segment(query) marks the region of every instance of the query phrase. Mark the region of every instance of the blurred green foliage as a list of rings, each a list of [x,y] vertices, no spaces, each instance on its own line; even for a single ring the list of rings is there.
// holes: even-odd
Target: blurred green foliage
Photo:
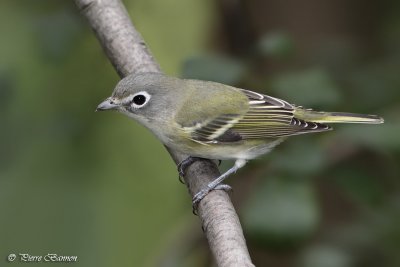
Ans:
[[[182,77],[189,79],[193,78],[218,82],[226,84],[235,84],[239,83],[242,78],[244,74],[245,68],[241,62],[225,56],[219,55],[208,55],[204,54],[206,55],[194,56],[189,58],[185,60],[182,70]]]
[[[298,243],[309,236],[314,230],[318,222],[318,209],[314,191],[310,183],[305,183],[304,181],[292,179],[284,177],[275,177],[271,176],[259,185],[259,189],[251,196],[243,212],[243,223],[249,237],[253,239],[262,245],[269,244],[278,247],[284,247]]]
[[[277,20],[281,26],[271,30],[259,23],[266,16],[274,26],[274,8],[263,7],[262,1],[249,1],[247,11],[253,10],[252,16],[235,18],[240,22],[253,21],[253,38],[248,40],[241,36],[241,30],[221,32],[226,6],[209,1],[156,0],[134,0],[125,2],[135,24],[167,74],[217,81],[267,93],[310,108],[378,114],[385,118],[384,125],[338,125],[333,132],[291,138],[262,159],[252,162],[229,181],[235,189],[233,197],[238,207],[253,259],[257,266],[399,266],[400,228],[399,196],[400,106],[400,29],[399,4],[386,2],[377,12],[380,16],[353,18],[360,24],[373,20],[374,30],[367,33],[367,44],[361,36],[365,26],[352,33],[319,35],[310,31],[330,11],[324,10],[305,27],[300,20],[292,27],[284,20],[295,21],[290,5],[279,11]],[[192,216],[190,200],[185,187],[178,183],[175,167],[164,148],[147,130],[123,116],[113,113],[93,113],[97,104],[110,94],[118,78],[90,29],[71,1],[0,1],[0,110],[2,121],[0,136],[0,255],[4,259],[11,253],[78,255],[77,266],[213,266],[197,217]],[[245,51],[236,55],[225,40],[243,40]],[[270,13],[257,17],[257,9]],[[236,38],[229,38],[228,34],[237,34]]]
[[[332,77],[330,77],[328,72],[320,68],[317,69],[314,69],[302,71],[298,71],[295,73],[285,73],[280,75],[272,81],[271,89],[275,94],[279,94],[286,99],[296,99],[297,102],[305,106],[322,107],[329,108],[341,101],[340,92],[334,82]],[[314,89],[318,87],[318,91]]]
[[[0,31],[3,37],[0,46],[0,108],[2,116],[0,166],[0,253],[3,263],[9,253],[29,253],[33,255],[56,253],[63,255],[77,255],[79,260],[76,266],[142,266],[155,260],[154,253],[159,250],[169,234],[190,209],[190,201],[183,186],[179,184],[174,166],[163,146],[141,126],[115,113],[94,113],[97,104],[111,93],[118,78],[86,22],[74,5],[73,1],[1,1],[0,6]],[[163,1],[166,6],[178,4],[188,12],[163,12],[168,9],[155,1],[135,1],[128,3],[139,29],[146,28],[143,33],[164,68],[172,74],[179,71],[178,67],[184,58],[200,47],[207,18],[196,13],[193,5],[184,5],[185,1]],[[178,32],[165,35],[166,30],[159,27],[158,17],[162,13],[166,21],[188,20],[183,26],[189,34],[184,37]],[[171,49],[178,37],[180,41],[180,48]],[[199,3],[196,9],[207,8],[207,4]],[[157,168],[153,165],[156,160]]]
[[[278,32],[272,33],[273,32],[266,34],[259,40],[258,45],[258,51],[261,55],[282,58],[292,56],[294,48],[294,44],[290,37],[284,33]]]

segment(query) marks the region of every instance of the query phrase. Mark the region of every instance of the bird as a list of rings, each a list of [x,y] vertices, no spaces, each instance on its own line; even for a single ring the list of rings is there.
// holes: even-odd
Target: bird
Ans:
[[[192,202],[195,207],[211,191],[215,189],[226,189],[230,187],[222,183],[226,178],[244,166],[249,161],[269,152],[276,146],[290,136],[328,131],[332,130],[331,123],[354,123],[379,124],[384,122],[383,118],[376,115],[370,115],[341,112],[332,112],[316,111],[298,106],[278,98],[252,91],[210,81],[176,78],[160,73],[142,73],[128,75],[117,83],[112,95],[99,104],[96,111],[115,110],[120,112],[135,120],[147,128],[166,146],[171,149],[190,156],[177,165],[180,175],[184,175],[185,169],[198,158],[203,158],[215,160],[235,160],[234,165],[194,195]]]

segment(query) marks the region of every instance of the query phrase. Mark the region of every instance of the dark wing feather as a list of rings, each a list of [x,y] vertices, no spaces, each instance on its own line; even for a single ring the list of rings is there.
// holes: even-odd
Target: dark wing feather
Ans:
[[[238,141],[243,138],[236,132],[231,130],[232,126],[238,121],[241,115],[235,114],[223,114],[223,115],[204,123],[195,129],[192,134],[192,138],[198,141],[207,142],[207,141],[232,142]]]
[[[332,129],[328,126],[323,124],[305,121],[297,118],[294,116],[295,107],[287,102],[276,98],[250,91],[241,89],[248,99],[248,110],[244,115],[236,114],[224,114],[196,126],[192,130],[191,135],[192,139],[196,141],[213,143],[224,142],[234,142],[247,139],[277,138],[306,133],[326,131]]]
[[[330,130],[329,126],[317,123],[309,122],[299,119],[294,116],[294,111],[296,107],[283,100],[246,90],[242,90],[249,100],[249,111],[234,125],[232,129],[241,135],[243,139],[264,138],[272,138],[289,136],[312,132],[317,132]]]

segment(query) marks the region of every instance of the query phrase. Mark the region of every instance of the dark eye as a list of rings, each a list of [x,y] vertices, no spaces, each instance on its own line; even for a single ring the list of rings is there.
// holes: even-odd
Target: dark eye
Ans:
[[[123,105],[129,105],[132,112],[132,109],[138,109],[144,107],[148,102],[151,98],[151,96],[148,92],[144,91],[141,91],[136,93],[132,96],[128,96],[121,101],[125,104]]]
[[[146,97],[143,95],[140,94],[135,96],[134,97],[132,100],[133,103],[139,106],[143,105],[146,101]]]

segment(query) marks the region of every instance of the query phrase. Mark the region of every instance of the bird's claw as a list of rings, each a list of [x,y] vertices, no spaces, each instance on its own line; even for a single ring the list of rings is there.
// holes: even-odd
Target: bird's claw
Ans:
[[[197,211],[200,201],[212,191],[215,190],[223,190],[228,192],[232,191],[232,189],[229,185],[225,184],[218,184],[213,188],[208,186],[197,193],[194,196],[192,200],[193,213],[196,215],[197,215]]]
[[[179,181],[184,184],[186,184],[185,183],[183,179],[185,175],[186,169],[192,164],[196,161],[200,159],[200,158],[197,157],[193,157],[189,156],[189,157],[181,161],[177,166],[179,178]]]

